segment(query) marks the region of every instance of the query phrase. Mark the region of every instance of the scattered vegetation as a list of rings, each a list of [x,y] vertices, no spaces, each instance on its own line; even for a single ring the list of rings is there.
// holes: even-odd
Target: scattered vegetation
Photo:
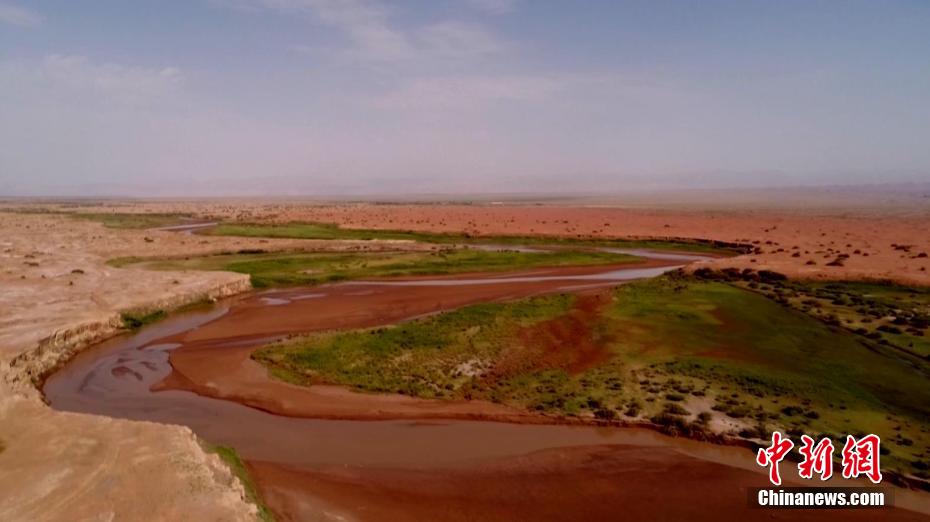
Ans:
[[[243,485],[246,494],[247,500],[257,506],[260,520],[267,522],[274,522],[276,518],[271,510],[264,504],[252,479],[245,465],[234,448],[223,446],[209,446],[208,450],[216,453],[226,464]]]
[[[438,251],[371,253],[356,252],[344,253],[313,253],[291,252],[265,253],[242,253],[150,261],[144,261],[138,258],[124,258],[111,261],[111,265],[122,266],[144,262],[146,268],[170,270],[226,270],[250,275],[253,286],[260,288],[272,286],[305,285],[362,278],[452,274],[456,273],[517,270],[526,268],[631,263],[640,259],[630,255],[601,252],[571,251],[564,250],[548,252],[487,251],[468,249],[443,249]]]
[[[316,223],[295,223],[284,224],[242,224],[224,223],[200,233],[215,235],[274,238],[290,238],[336,240],[408,240],[440,244],[453,244],[486,243],[506,245],[549,245],[627,248],[641,248],[697,252],[742,253],[742,249],[738,245],[715,241],[705,241],[678,239],[668,240],[612,240],[598,239],[581,235],[573,237],[536,235],[532,236],[475,236],[467,234],[454,234],[372,229],[347,229],[334,224]]]
[[[896,349],[906,354],[930,361],[930,289],[908,287],[885,281],[859,282],[846,281],[826,282],[812,282],[788,280],[780,274],[765,271],[737,270],[715,271],[704,269],[695,274],[705,279],[727,281],[763,294],[781,304],[803,312],[828,324],[862,336],[880,345]]]
[[[878,433],[884,441],[883,466],[930,479],[922,465],[930,460],[930,396],[927,362],[844,328],[837,327],[760,292],[760,285],[789,284],[777,273],[755,274],[757,281],[731,281],[674,275],[623,285],[604,297],[602,305],[584,310],[583,297],[547,296],[513,302],[472,306],[388,328],[317,334],[269,346],[253,355],[279,377],[300,384],[323,382],[345,384],[364,391],[395,392],[430,398],[480,398],[560,416],[577,416],[606,421],[626,419],[660,424],[666,432],[699,437],[713,431],[729,431],[749,439],[761,439],[778,427],[797,439],[802,433],[830,436],[836,441],[846,434]]]
[[[83,219],[101,222],[106,226],[110,228],[129,229],[141,229],[154,228],[174,225],[182,223],[186,220],[192,219],[190,215],[178,213],[155,213],[145,214],[123,213],[65,213],[77,219]]]
[[[434,398],[454,398],[471,385],[476,376],[485,373],[506,347],[516,329],[566,313],[574,298],[567,295],[554,295],[510,303],[489,303],[474,305],[451,312],[390,327],[358,330],[339,334],[319,334],[259,350],[252,356],[271,366],[278,377],[299,384],[310,384],[314,382],[334,382],[373,392],[398,392],[416,396]]]

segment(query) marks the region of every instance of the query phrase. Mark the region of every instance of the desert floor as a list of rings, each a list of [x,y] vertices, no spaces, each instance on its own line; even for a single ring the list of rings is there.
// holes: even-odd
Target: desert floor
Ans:
[[[349,228],[465,233],[477,236],[502,235],[549,235],[567,237],[622,238],[687,238],[743,243],[755,248],[754,254],[714,262],[715,267],[733,266],[780,271],[792,277],[818,279],[889,279],[921,285],[930,285],[930,199],[909,200],[899,206],[896,200],[884,202],[865,197],[820,209],[804,198],[796,205],[797,193],[777,202],[771,202],[761,210],[744,205],[735,209],[731,203],[708,203],[652,208],[641,202],[634,206],[577,205],[573,203],[391,204],[351,203],[332,204],[285,201],[213,201],[122,203],[110,202],[63,210],[86,212],[170,212],[191,213],[211,219],[264,223],[284,223],[292,221],[334,223]],[[840,266],[829,265],[841,256]]]

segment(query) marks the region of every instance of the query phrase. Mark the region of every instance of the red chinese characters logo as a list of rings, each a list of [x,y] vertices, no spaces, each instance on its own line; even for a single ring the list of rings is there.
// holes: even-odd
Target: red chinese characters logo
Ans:
[[[806,435],[801,435],[802,445],[799,450],[803,458],[802,462],[798,463],[799,476],[805,479],[812,479],[814,473],[818,473],[822,480],[827,480],[832,477],[833,471],[833,459],[834,447],[832,441],[828,438],[823,438],[815,446],[814,439]]]
[[[841,452],[842,462],[842,476],[846,479],[854,479],[863,475],[877,485],[882,479],[880,468],[880,436],[870,433],[858,439],[849,434]],[[829,480],[833,475],[833,457],[835,448],[830,438],[823,438],[818,441],[807,435],[801,435],[801,445],[799,449],[802,458],[798,465],[798,476],[804,479],[813,479],[815,474],[819,475],[821,480]],[[769,468],[769,480],[773,485],[780,486],[782,482],[779,469],[779,464],[795,446],[793,441],[778,431],[772,433],[772,441],[770,446],[759,449],[756,456],[756,464]]]
[[[848,434],[842,453],[843,477],[849,479],[864,475],[876,484],[880,483],[882,476],[879,466],[880,454],[880,439],[877,435],[871,434],[858,439]]]
[[[769,466],[769,478],[773,485],[781,485],[781,479],[779,471],[779,464],[795,445],[792,441],[776,431],[772,433],[772,445],[767,448],[759,448],[756,458],[757,464],[764,467]]]

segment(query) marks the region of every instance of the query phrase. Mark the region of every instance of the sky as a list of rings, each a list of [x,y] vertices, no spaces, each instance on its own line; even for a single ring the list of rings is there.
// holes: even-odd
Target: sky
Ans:
[[[316,195],[617,192],[635,190],[930,182],[930,4],[927,0],[735,1],[405,0],[0,0],[0,196],[137,196]]]

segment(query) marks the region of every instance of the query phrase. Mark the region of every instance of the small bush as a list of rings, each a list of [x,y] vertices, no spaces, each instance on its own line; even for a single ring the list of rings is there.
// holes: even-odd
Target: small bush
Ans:
[[[664,412],[671,415],[687,415],[688,411],[676,403],[666,403],[664,408]]]
[[[156,322],[165,318],[167,314],[164,310],[157,310],[149,313],[136,313],[130,312],[121,314],[122,323],[125,328],[133,329],[137,329],[149,324]]]
[[[758,273],[759,279],[764,282],[774,282],[783,281],[787,280],[787,276],[781,273],[768,270],[759,270]]]

